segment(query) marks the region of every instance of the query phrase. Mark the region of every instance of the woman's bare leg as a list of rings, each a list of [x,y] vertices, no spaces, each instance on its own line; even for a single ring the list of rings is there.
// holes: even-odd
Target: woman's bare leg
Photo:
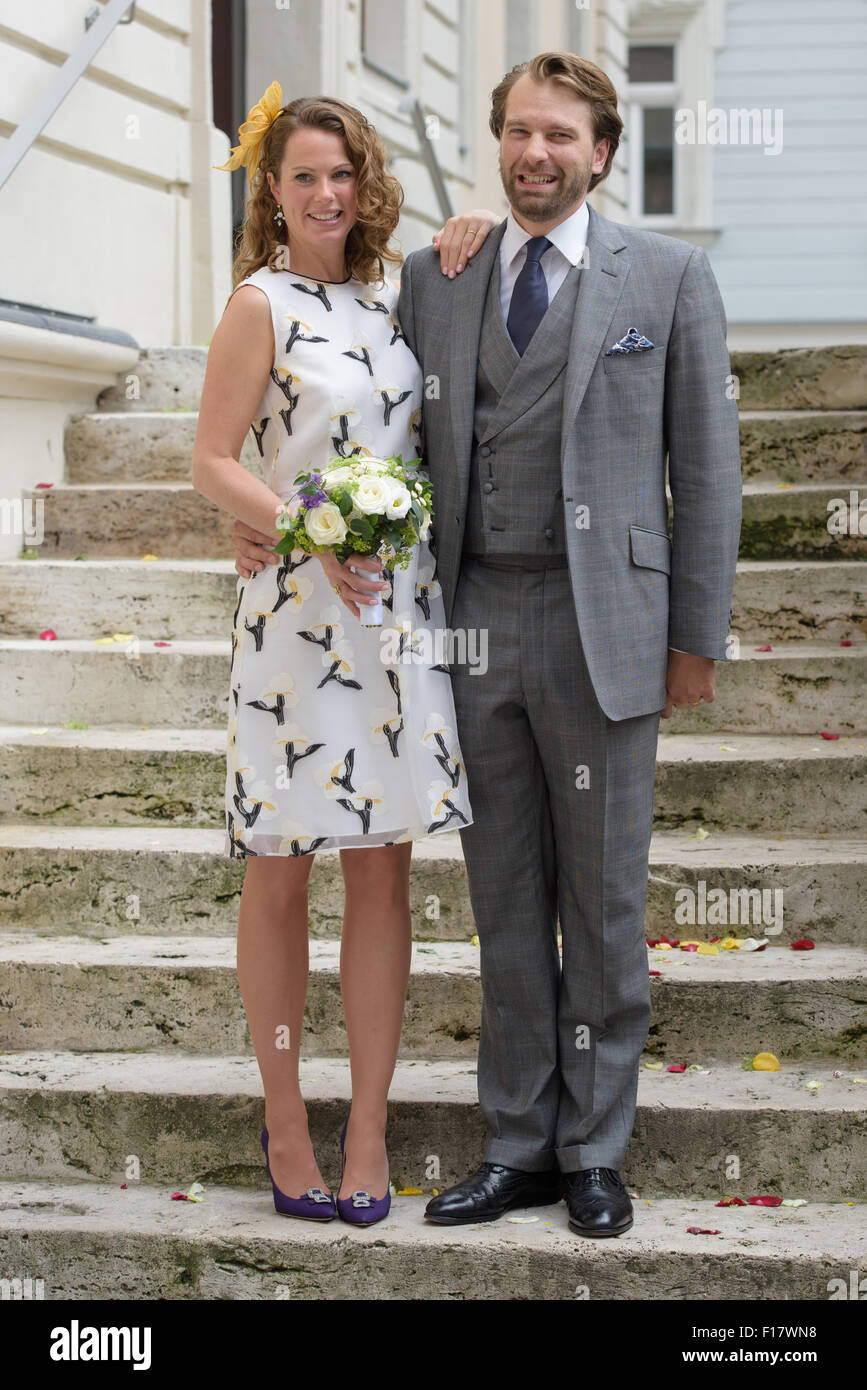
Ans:
[[[340,962],[342,994],[349,1047],[352,1084],[352,1109],[346,1139],[346,1169],[338,1196],[346,1197],[362,1188],[376,1198],[384,1198],[389,1183],[385,1138],[388,1094],[400,1042],[412,948],[409,896],[409,876],[412,843],[340,852],[346,895]]]
[[[269,1163],[275,1183],[287,1196],[298,1197],[315,1185],[327,1191],[310,1143],[306,1110],[300,1089],[298,1071],[309,962],[307,906],[307,885],[314,855],[296,857],[263,856],[247,859],[239,914],[237,960],[239,985],[265,1091],[266,1124],[269,1132]]]

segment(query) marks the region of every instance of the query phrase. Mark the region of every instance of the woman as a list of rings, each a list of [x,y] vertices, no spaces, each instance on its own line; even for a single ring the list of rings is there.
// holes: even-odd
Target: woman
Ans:
[[[278,1211],[303,1218],[369,1224],[386,1216],[390,1202],[385,1136],[388,1094],[400,1039],[411,952],[409,874],[412,840],[472,821],[447,669],[428,660],[384,661],[380,628],[362,626],[360,613],[384,593],[384,624],[413,630],[411,655],[446,622],[429,543],[423,539],[409,569],[387,572],[378,559],[354,557],[355,573],[332,554],[313,556],[298,550],[238,583],[233,630],[226,788],[226,853],[246,859],[237,946],[239,984],[265,1090],[266,1123],[261,1138]],[[246,164],[251,191],[233,274],[235,287],[211,342],[194,449],[193,484],[205,497],[277,543],[276,513],[292,495],[295,475],[334,456],[415,457],[420,450],[422,374],[395,321],[397,288],[384,277],[383,260],[401,260],[389,245],[404,195],[386,168],[384,146],[361,112],[335,99],[298,99],[283,109],[279,84],[273,83],[240,130],[241,142],[224,168]],[[335,1202],[313,1154],[297,1071],[308,973],[307,883],[315,852],[340,851],[346,898],[339,965],[353,1085],[351,1109],[341,1137],[344,1165]],[[238,461],[246,430],[252,426],[268,479],[256,478]],[[496,219],[485,214],[480,244]],[[471,219],[457,220],[461,240]]]

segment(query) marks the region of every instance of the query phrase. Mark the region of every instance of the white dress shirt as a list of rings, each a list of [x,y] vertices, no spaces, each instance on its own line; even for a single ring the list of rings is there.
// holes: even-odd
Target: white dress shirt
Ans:
[[[549,306],[571,268],[579,264],[585,250],[589,220],[586,200],[574,213],[545,234],[551,243],[539,259],[547,285]],[[500,243],[500,299],[504,322],[508,321],[508,315],[515,283],[526,261],[526,245],[533,235],[520,226],[510,208],[505,232]]]
[[[588,205],[584,202],[574,213],[545,234],[553,244],[545,250],[539,262],[544,274],[548,290],[549,306],[571,268],[579,263],[585,248],[589,219]],[[508,314],[515,282],[526,261],[526,244],[534,234],[524,230],[516,220],[510,209],[507,219],[507,226],[500,244],[500,297],[504,321],[508,321]]]

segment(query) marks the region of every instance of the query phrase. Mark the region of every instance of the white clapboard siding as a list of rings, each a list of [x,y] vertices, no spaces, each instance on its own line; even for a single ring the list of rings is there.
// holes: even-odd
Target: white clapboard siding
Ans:
[[[760,145],[717,145],[713,147],[713,223],[721,232],[710,253],[731,324],[805,325],[804,341],[809,341],[809,326],[841,325],[839,341],[846,341],[846,323],[864,325],[867,298],[867,82],[867,7],[862,0],[824,0],[819,7],[810,0],[730,0],[726,6],[725,45],[716,55],[713,107],[782,110],[782,151],[766,155]]]

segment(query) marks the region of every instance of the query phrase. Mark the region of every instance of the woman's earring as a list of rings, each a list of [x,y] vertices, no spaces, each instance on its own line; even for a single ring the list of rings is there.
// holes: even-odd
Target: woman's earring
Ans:
[[[283,212],[282,207],[278,205],[277,211],[274,215],[274,220],[279,224],[285,223],[285,220]]]

